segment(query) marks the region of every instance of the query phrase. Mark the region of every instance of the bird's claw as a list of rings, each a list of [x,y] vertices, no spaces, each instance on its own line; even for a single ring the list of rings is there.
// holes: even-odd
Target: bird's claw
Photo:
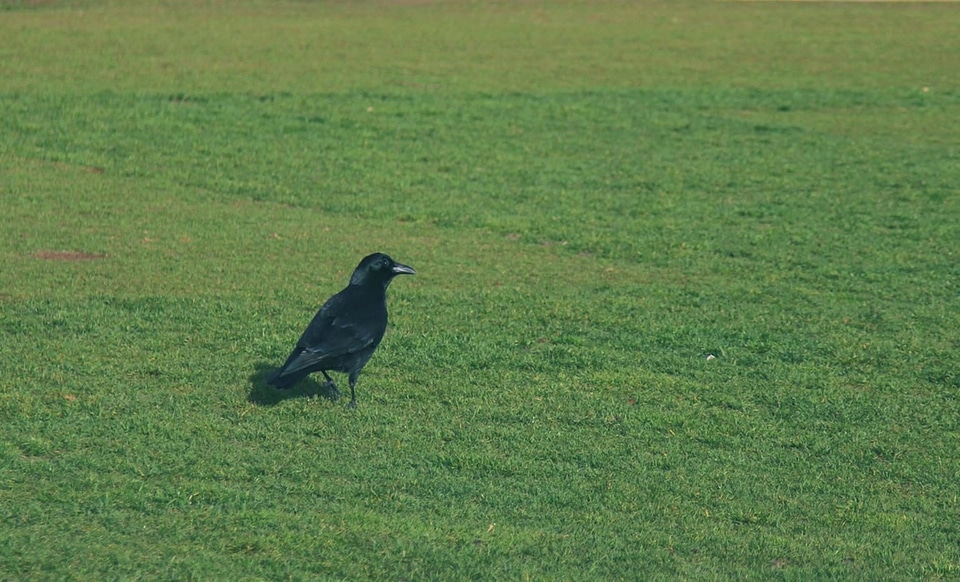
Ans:
[[[324,383],[321,387],[327,394],[326,394],[329,399],[333,401],[337,401],[340,397],[339,391],[337,387],[333,381],[329,381]]]
[[[354,409],[357,407],[356,401],[355,400],[351,400],[346,406],[347,408]]]

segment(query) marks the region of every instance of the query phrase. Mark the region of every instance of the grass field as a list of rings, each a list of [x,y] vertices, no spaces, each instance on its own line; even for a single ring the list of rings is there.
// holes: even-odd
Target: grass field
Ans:
[[[539,2],[6,1],[0,8],[0,579],[380,579],[384,580],[957,579],[960,574],[960,124],[958,5],[909,3]],[[281,362],[320,303],[343,286],[361,256],[382,250],[419,271],[390,287],[391,329],[359,381],[356,411],[318,397],[312,380],[285,394],[264,386],[262,377]]]

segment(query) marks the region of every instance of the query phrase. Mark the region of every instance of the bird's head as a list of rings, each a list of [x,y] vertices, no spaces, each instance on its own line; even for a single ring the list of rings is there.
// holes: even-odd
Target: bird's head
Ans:
[[[387,255],[382,253],[374,253],[364,258],[359,264],[352,275],[350,285],[360,285],[376,281],[381,283],[385,286],[392,280],[394,276],[402,274],[416,274],[416,271],[411,267],[397,262]]]

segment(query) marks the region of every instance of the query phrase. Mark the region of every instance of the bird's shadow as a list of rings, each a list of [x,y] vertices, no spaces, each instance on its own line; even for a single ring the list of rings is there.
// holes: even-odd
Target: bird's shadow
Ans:
[[[253,404],[261,406],[274,406],[285,400],[297,398],[311,398],[317,396],[329,398],[333,397],[333,391],[309,377],[299,382],[291,388],[281,390],[267,384],[266,380],[276,367],[266,362],[260,362],[255,365],[253,373],[249,376],[250,390],[247,397],[247,401]]]

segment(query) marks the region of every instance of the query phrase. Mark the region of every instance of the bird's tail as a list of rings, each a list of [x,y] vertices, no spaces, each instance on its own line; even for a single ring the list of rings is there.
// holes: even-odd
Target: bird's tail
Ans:
[[[285,368],[281,367],[276,370],[265,379],[266,383],[278,389],[288,389],[308,375],[309,374],[300,374],[296,373],[287,375],[283,374]]]

